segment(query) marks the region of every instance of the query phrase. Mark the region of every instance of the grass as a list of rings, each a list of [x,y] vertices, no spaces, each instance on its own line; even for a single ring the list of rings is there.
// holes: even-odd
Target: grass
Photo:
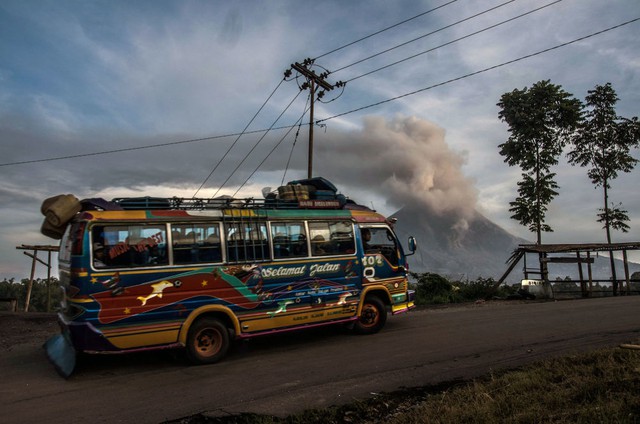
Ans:
[[[574,355],[538,362],[519,369],[503,372],[464,382],[456,382],[383,394],[346,405],[336,406],[320,410],[310,410],[284,418],[252,414],[245,414],[226,417],[208,417],[200,415],[176,421],[182,423],[251,424],[301,424],[328,423],[343,424],[383,423],[397,424],[422,423],[640,423],[640,350],[616,347],[579,355]]]

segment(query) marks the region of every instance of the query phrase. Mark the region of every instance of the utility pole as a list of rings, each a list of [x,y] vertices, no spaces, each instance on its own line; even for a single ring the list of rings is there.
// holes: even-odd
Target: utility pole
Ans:
[[[313,170],[313,138],[314,116],[314,107],[316,86],[323,88],[318,94],[318,99],[323,98],[325,91],[330,91],[336,87],[344,86],[344,83],[340,81],[334,85],[329,84],[326,80],[330,72],[324,72],[318,75],[310,68],[314,63],[313,59],[308,58],[301,63],[297,62],[291,65],[290,69],[285,72],[285,77],[291,76],[291,69],[293,69],[306,78],[306,82],[301,86],[301,89],[310,89],[310,110],[309,133],[308,156],[308,178],[312,178]]]

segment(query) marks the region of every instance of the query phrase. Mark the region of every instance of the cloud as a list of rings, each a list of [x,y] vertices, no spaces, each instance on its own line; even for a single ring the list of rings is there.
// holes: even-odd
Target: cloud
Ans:
[[[373,187],[379,187],[379,191],[392,204],[417,208],[426,208],[439,214],[453,213],[465,218],[472,216],[477,202],[477,191],[472,180],[465,176],[462,169],[466,159],[464,153],[453,151],[446,143],[444,130],[432,123],[416,117],[397,117],[388,121],[382,117],[365,117],[362,130],[327,135],[318,142],[318,162],[332,165],[322,167],[353,188],[369,190]]]

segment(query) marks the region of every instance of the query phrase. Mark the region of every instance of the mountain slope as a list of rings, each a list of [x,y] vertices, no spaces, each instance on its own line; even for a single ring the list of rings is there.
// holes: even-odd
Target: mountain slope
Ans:
[[[404,208],[391,216],[398,219],[394,229],[405,246],[407,236],[413,235],[417,239],[418,249],[415,255],[409,258],[410,269],[414,272],[433,272],[454,279],[473,279],[480,277],[499,279],[508,268],[507,261],[519,244],[530,244],[532,242],[512,235],[476,211],[471,218],[464,221],[452,214],[443,216],[424,210],[417,211]],[[549,264],[549,280],[567,277],[577,280],[579,276],[577,264]],[[595,280],[609,280],[611,275],[609,258],[605,252],[604,256],[596,253],[592,267],[592,273]],[[521,261],[511,272],[506,281],[510,283],[517,283],[524,277],[523,270],[524,263]],[[618,280],[624,280],[624,266],[621,260],[615,259]],[[528,255],[528,268],[538,268],[535,255]],[[629,262],[629,273],[640,271],[640,264]],[[586,279],[586,265],[583,270]],[[539,278],[536,274],[529,278]]]
[[[488,277],[499,278],[506,270],[508,266],[506,262],[518,245],[528,243],[527,241],[512,235],[476,211],[470,219],[461,220],[452,214],[440,215],[424,210],[416,211],[404,208],[391,216],[399,219],[394,228],[402,240],[412,234],[418,241],[418,251],[409,260],[411,270],[415,272],[432,272],[453,278],[467,278]]]

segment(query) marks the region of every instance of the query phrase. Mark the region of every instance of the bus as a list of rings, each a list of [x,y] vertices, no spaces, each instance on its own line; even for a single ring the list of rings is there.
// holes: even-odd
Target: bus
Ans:
[[[70,376],[75,366],[76,353],[121,353],[152,349],[183,348],[192,364],[208,364],[217,362],[225,356],[234,340],[325,325],[344,324],[361,334],[374,334],[383,328],[388,315],[406,312],[414,307],[414,292],[409,289],[407,256],[415,252],[417,242],[409,236],[407,254],[393,231],[393,222],[380,214],[342,198],[327,199],[295,195],[293,199],[239,200],[235,199],[123,198],[108,202],[83,201],[80,209],[68,222],[61,236],[59,256],[60,283],[65,295],[58,317],[62,332],[45,343],[49,358],[64,377]]]

